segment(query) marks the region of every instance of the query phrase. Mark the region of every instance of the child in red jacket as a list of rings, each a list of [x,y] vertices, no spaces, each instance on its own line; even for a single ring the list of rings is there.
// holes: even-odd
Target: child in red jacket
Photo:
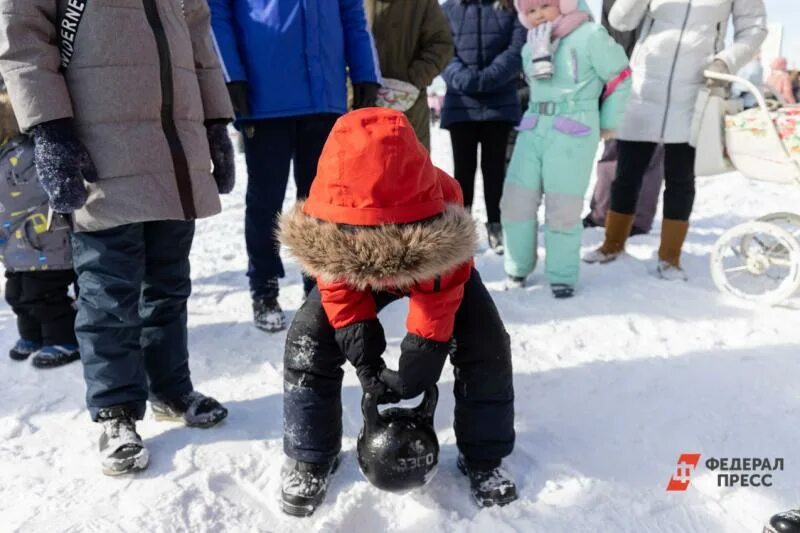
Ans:
[[[413,398],[438,381],[448,355],[455,368],[455,433],[460,454],[459,467],[469,477],[472,494],[479,505],[502,505],[517,499],[516,486],[501,466],[501,459],[511,453],[514,443],[512,370],[509,338],[493,302],[471,262],[477,239],[473,220],[464,207],[458,182],[434,166],[403,113],[371,107],[339,118],[324,148],[308,199],[281,218],[281,239],[306,272],[316,277],[319,284],[296,315],[287,337],[284,377],[284,450],[296,463],[284,480],[282,494],[284,512],[307,517],[324,499],[329,477],[337,466],[342,434],[341,385],[345,360],[353,364],[364,390],[388,398]],[[410,297],[407,332],[402,344],[399,371],[387,370],[382,355],[387,345],[377,314],[382,308],[401,297]]]

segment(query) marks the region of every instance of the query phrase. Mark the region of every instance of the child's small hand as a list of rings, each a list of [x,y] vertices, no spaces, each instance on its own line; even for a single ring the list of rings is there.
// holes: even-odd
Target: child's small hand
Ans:
[[[615,130],[611,129],[601,129],[601,139],[604,140],[610,140],[615,138]]]

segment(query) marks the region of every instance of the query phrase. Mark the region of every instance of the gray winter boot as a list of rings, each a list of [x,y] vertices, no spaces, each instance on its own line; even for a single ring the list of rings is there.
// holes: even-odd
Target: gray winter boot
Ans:
[[[135,418],[132,412],[124,407],[111,407],[98,410],[98,422],[103,426],[103,432],[99,441],[99,448],[103,473],[110,476],[115,476],[144,470],[149,462],[149,454],[142,441],[141,437],[136,433]]]

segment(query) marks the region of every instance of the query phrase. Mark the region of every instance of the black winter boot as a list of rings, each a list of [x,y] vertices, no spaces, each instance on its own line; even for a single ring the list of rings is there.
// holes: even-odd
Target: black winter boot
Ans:
[[[791,510],[777,514],[770,519],[769,525],[765,526],[763,533],[800,533],[800,510]]]
[[[493,464],[476,461],[469,462],[460,454],[457,465],[461,472],[469,478],[472,497],[479,507],[505,506],[518,498],[516,486],[510,475],[497,464]]]
[[[504,249],[502,229],[501,223],[494,222],[496,223],[487,223],[486,226],[489,247],[498,255],[504,255]]]
[[[12,360],[19,361],[24,361],[31,355],[41,349],[41,345],[40,343],[23,339],[18,339],[13,347],[9,350],[9,356]]]
[[[289,515],[299,517],[307,517],[313,514],[322,503],[326,495],[330,477],[336,470],[339,464],[339,458],[337,457],[330,463],[308,463],[297,461],[292,469],[284,476],[282,484],[282,500],[281,504],[283,512]]]
[[[257,329],[270,333],[274,333],[286,329],[286,318],[277,298],[255,298],[253,302],[254,322]]]
[[[570,298],[574,296],[574,287],[570,285],[566,284],[551,284],[551,290],[554,298],[559,299],[565,299]]]
[[[124,407],[100,408],[97,421],[103,425],[103,432],[99,441],[99,448],[103,473],[110,476],[125,474],[143,470],[147,467],[149,460],[149,454],[143,443],[141,438],[136,432],[135,417],[132,411]]]
[[[177,398],[170,400],[157,400],[152,402],[152,408],[156,421],[176,421],[183,422],[187,427],[206,428],[212,427],[226,418],[229,411],[215,399],[204,395],[196,391],[192,391]]]

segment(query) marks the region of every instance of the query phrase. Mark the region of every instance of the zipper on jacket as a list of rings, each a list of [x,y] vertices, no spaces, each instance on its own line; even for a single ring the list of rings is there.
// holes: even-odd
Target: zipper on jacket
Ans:
[[[161,90],[162,94],[161,119],[162,126],[171,154],[181,205],[185,220],[192,220],[198,217],[194,203],[192,183],[187,157],[179,137],[174,118],[174,82],[172,74],[171,53],[168,40],[158,10],[155,0],[143,0],[145,14],[155,38],[159,58]]]
[[[688,23],[691,8],[692,0],[688,0],[686,12],[676,48],[672,64],[668,81],[667,90],[665,110],[662,126],[660,139],[663,143],[666,131],[669,114],[669,110],[671,105],[672,91],[674,76],[685,30]]]

